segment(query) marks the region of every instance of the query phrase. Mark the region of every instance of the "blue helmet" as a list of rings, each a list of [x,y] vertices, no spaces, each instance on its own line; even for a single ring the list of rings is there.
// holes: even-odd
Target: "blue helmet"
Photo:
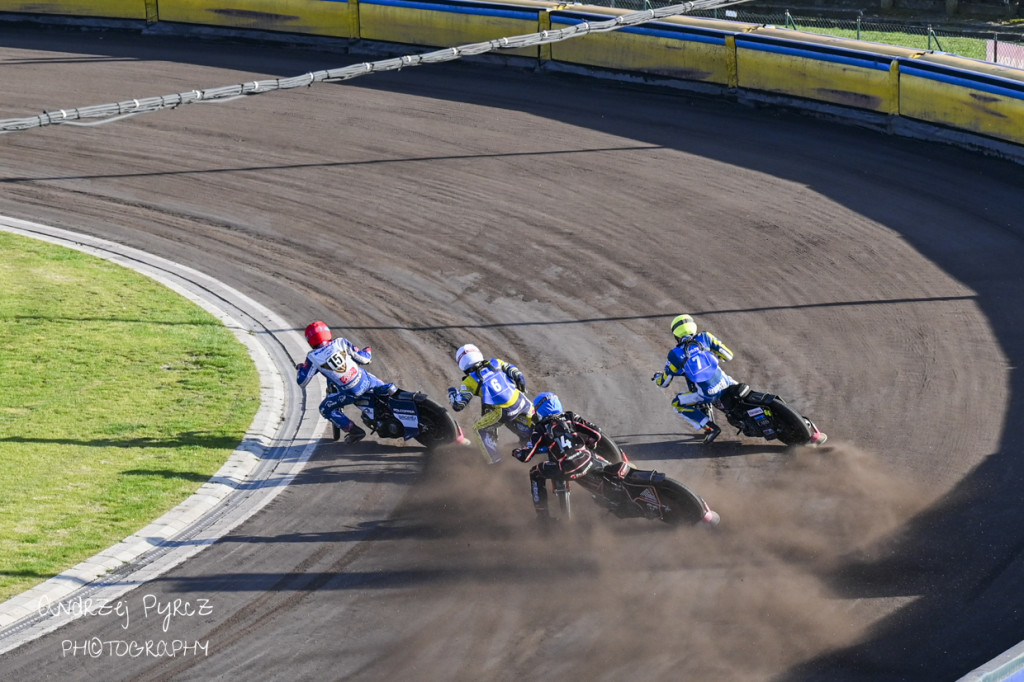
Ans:
[[[556,416],[562,414],[563,410],[561,403],[557,395],[551,392],[544,392],[537,395],[534,400],[533,405],[538,416],[542,419]]]

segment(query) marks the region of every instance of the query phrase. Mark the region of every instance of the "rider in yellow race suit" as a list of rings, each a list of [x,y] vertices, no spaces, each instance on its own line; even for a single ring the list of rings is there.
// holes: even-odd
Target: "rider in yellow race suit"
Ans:
[[[534,408],[525,393],[525,377],[517,367],[499,358],[485,360],[480,350],[471,343],[458,348],[456,359],[464,374],[461,386],[457,389],[453,387],[448,389],[449,401],[453,410],[457,412],[465,408],[474,396],[479,396],[482,404],[482,416],[473,426],[478,434],[485,459],[493,464],[500,462],[502,457],[497,445],[497,428],[503,424],[520,435],[521,440],[528,438]]]

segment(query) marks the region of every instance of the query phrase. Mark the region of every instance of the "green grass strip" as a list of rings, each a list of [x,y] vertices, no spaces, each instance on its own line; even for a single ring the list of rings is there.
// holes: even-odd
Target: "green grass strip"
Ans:
[[[855,30],[836,28],[814,27],[798,28],[802,31],[822,35],[827,35],[922,50],[933,50],[981,60],[986,60],[987,41],[983,39],[949,36],[930,37],[926,34],[917,34],[863,30],[859,33]]]
[[[189,496],[222,465],[242,439],[259,406],[259,378],[244,346],[210,314],[152,279],[99,258],[48,243],[0,232],[0,585],[0,601],[49,578],[129,536]]]

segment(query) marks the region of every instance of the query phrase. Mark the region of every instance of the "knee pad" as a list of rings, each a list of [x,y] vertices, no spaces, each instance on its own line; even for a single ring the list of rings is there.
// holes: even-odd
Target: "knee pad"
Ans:
[[[352,420],[348,418],[340,408],[328,411],[324,416],[326,419],[336,425],[344,431],[349,431],[353,424]]]
[[[677,408],[677,414],[695,429],[700,430],[709,420],[708,416],[701,410],[691,406],[681,406]]]

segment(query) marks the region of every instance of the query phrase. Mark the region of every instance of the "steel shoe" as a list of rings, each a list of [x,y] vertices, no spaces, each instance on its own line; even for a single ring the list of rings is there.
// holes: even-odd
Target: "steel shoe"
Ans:
[[[366,435],[365,430],[358,426],[353,424],[345,437],[344,442],[347,445],[352,445],[364,439]]]
[[[717,438],[721,432],[721,429],[714,422],[710,422],[704,426],[705,436],[703,440],[703,444],[709,444]]]

